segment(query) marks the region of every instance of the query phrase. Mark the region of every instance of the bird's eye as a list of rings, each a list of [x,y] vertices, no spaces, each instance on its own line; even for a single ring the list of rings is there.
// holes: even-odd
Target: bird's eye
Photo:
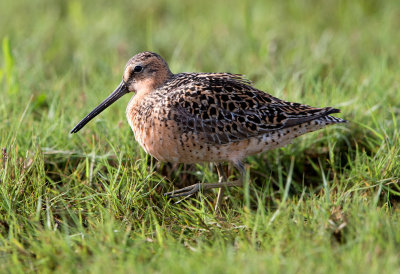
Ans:
[[[135,66],[133,72],[138,73],[142,71],[143,69],[143,67],[138,65],[139,66]]]

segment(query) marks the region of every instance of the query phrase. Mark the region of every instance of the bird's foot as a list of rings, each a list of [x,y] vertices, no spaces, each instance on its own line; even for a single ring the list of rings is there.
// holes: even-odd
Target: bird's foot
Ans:
[[[199,183],[173,191],[162,194],[168,198],[172,198],[184,196],[189,196],[197,192],[200,192],[205,191],[209,189],[216,188],[228,187],[237,186],[241,186],[242,184],[242,180],[235,180],[235,181],[220,183]]]
[[[168,198],[172,198],[184,196],[188,196],[200,191],[201,191],[201,187],[202,183],[198,183],[176,190],[162,194]]]

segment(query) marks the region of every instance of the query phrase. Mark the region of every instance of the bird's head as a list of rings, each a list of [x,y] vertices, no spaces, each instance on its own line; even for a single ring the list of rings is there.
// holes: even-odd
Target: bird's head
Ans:
[[[121,82],[117,88],[101,103],[76,125],[71,131],[71,133],[76,133],[88,123],[92,119],[121,97],[130,92],[136,93],[140,96],[152,91],[160,86],[173,75],[170,70],[167,63],[158,54],[151,52],[142,52],[132,57],[128,62],[125,68]]]
[[[158,54],[150,52],[143,52],[136,55],[129,60],[125,68],[123,76],[123,82],[128,90],[129,92],[133,92],[138,93],[147,92],[153,90],[162,85],[165,81],[169,79],[172,75],[167,63]]]

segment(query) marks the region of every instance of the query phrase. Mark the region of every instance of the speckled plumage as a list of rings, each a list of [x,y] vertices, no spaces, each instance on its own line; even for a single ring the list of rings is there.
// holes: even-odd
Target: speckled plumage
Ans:
[[[219,162],[230,161],[240,168],[243,159],[247,156],[285,145],[300,135],[320,129],[327,125],[346,121],[329,115],[340,111],[332,107],[316,108],[301,104],[284,101],[268,94],[253,87],[250,82],[238,74],[220,73],[186,73],[172,74],[167,64],[159,55],[149,52],[142,52],[130,59],[126,66],[121,85],[125,92],[135,92],[126,109],[127,118],[137,141],[149,154],[162,161],[185,163],[210,162]],[[98,113],[95,113],[78,125],[72,132],[76,132]],[[113,102],[106,103],[104,108]]]
[[[225,73],[182,73],[169,76],[162,84],[145,96],[137,99],[133,97],[127,108],[127,118],[137,139],[141,145],[149,154],[162,161],[186,163],[228,161],[242,160],[246,156],[264,151],[285,144],[301,134],[316,130],[328,124],[342,122],[343,120],[328,115],[340,111],[332,108],[315,108],[300,104],[287,102],[274,97],[251,86],[249,81],[243,79],[241,75]],[[134,56],[132,63],[137,63]]]

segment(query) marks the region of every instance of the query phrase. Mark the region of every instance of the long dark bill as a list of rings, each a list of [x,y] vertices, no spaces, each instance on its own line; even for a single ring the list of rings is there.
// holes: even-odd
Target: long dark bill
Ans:
[[[87,123],[113,103],[128,92],[128,90],[124,82],[122,81],[116,89],[100,104],[84,118],[70,131],[71,134],[77,132],[87,124]]]

